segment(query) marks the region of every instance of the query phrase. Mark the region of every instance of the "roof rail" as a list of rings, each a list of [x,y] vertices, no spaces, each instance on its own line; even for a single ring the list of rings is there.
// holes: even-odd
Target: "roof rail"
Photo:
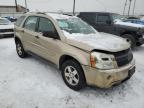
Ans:
[[[71,14],[63,13],[63,15],[72,16],[74,15]]]
[[[38,14],[42,14],[46,15],[46,12],[35,12]]]

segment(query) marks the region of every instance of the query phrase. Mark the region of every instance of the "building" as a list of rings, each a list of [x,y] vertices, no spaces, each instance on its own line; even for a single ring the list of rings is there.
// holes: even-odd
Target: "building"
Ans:
[[[0,13],[9,13],[22,12],[26,12],[30,10],[28,9],[27,9],[24,7],[20,5],[18,5],[16,9],[16,6],[0,6]]]

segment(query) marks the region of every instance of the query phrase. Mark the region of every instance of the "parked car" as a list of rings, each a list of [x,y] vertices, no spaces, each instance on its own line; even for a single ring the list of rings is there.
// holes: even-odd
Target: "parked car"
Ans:
[[[13,36],[14,36],[14,23],[13,25],[10,21],[5,18],[0,18],[0,38],[4,37]]]
[[[16,22],[17,19],[13,17],[8,16],[6,17],[5,18],[12,22]]]
[[[131,23],[144,25],[144,20],[132,19],[126,19],[128,20],[124,20],[124,22],[130,22]]]
[[[27,13],[19,18],[16,23],[15,30],[15,38],[16,50],[19,57],[23,58],[27,57],[27,54],[37,55],[55,64],[61,71],[62,77],[67,86],[74,90],[79,90],[83,88],[87,85],[93,85],[102,88],[108,88],[112,86],[120,83],[127,80],[134,74],[135,70],[135,62],[129,43],[125,41],[125,39],[109,34],[103,33],[99,33],[92,27],[77,17],[64,15],[60,14],[42,13]]]
[[[103,32],[113,34],[127,39],[128,42],[130,42],[132,48],[136,46],[140,46],[140,45],[144,44],[144,27],[140,25],[127,23],[125,22],[123,22],[121,21],[126,19],[122,16],[118,14],[113,13],[97,12],[82,12],[77,16],[79,17],[91,25],[97,30],[100,32]]]

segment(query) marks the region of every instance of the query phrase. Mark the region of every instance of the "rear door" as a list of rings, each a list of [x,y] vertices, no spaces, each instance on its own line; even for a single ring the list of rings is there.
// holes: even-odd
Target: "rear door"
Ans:
[[[34,40],[37,35],[36,30],[36,29],[38,25],[38,17],[36,16],[29,16],[24,23],[22,33],[23,31],[23,39],[22,39],[24,42],[24,46],[25,44],[26,49],[34,53],[37,53],[37,48],[36,50],[37,47],[35,43],[35,40]]]
[[[96,23],[95,27],[99,32],[112,33],[113,33],[113,28],[114,30],[113,25],[111,21],[111,18],[109,14],[104,14],[98,13],[96,16]]]

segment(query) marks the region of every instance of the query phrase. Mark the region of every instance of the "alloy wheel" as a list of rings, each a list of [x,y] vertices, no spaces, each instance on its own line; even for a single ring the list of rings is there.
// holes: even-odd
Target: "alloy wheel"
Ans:
[[[74,86],[78,84],[79,82],[79,76],[77,71],[74,67],[70,66],[67,66],[64,71],[65,78],[69,84]]]

